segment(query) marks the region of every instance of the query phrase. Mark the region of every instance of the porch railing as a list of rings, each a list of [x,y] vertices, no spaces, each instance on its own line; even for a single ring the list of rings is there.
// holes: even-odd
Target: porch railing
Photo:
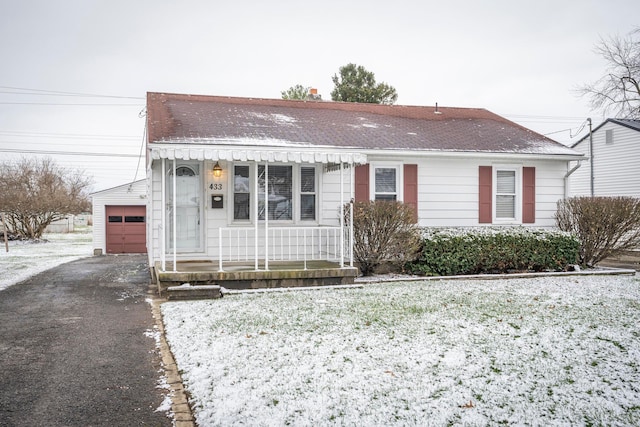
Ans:
[[[269,261],[302,261],[306,271],[308,261],[321,260],[343,262],[342,257],[348,257],[348,245],[343,239],[350,237],[347,227],[342,237],[340,227],[319,226],[321,227],[276,227],[268,229],[267,240],[263,229],[259,229],[257,237],[255,227],[219,227],[219,271],[224,271],[223,266],[224,262],[254,262],[256,271],[261,261],[267,270]],[[346,253],[342,254],[342,247]]]

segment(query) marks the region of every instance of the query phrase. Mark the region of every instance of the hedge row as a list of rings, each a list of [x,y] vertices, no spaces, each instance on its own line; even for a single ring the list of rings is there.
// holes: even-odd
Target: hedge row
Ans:
[[[421,248],[418,259],[407,266],[408,270],[415,274],[434,275],[452,275],[541,271],[565,271],[577,263],[580,249],[580,243],[575,236],[565,232],[525,228],[526,227],[498,228],[483,227],[468,229],[424,229]]]

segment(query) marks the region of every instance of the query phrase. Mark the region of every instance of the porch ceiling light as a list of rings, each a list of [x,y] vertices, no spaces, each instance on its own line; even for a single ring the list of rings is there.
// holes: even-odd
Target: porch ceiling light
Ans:
[[[217,160],[213,168],[213,175],[216,177],[220,177],[222,173],[222,167],[220,166],[218,161]]]

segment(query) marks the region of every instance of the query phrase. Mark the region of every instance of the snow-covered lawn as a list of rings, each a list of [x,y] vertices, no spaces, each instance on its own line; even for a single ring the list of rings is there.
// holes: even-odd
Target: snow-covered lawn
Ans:
[[[6,252],[4,240],[0,240],[0,290],[20,282],[33,275],[67,262],[84,257],[91,256],[93,250],[91,229],[82,232],[45,234],[42,238],[46,241],[36,243],[32,242],[14,241],[9,241],[9,252]]]
[[[194,406],[199,426],[254,425],[258,426],[287,425],[378,425],[640,425],[640,281],[634,276],[575,276],[504,280],[424,281],[364,285],[363,289],[322,290],[231,295],[215,301],[170,302],[162,305],[166,334]]]

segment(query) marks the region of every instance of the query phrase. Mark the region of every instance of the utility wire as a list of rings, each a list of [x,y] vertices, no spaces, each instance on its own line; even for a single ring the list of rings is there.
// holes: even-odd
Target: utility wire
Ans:
[[[142,155],[138,154],[112,153],[81,152],[66,151],[44,150],[34,150],[20,149],[0,148],[0,152],[14,153],[25,154],[40,154],[59,155],[82,156],[112,157],[117,157],[138,158]]]
[[[55,133],[39,132],[0,131],[0,138],[6,136],[20,138],[36,138],[59,139],[105,139],[112,140],[116,139],[127,140],[138,140],[138,136],[112,135],[86,134]]]
[[[104,98],[127,99],[144,100],[144,97],[120,96],[109,95],[99,94],[93,94],[77,92],[73,92],[57,91],[37,89],[25,88],[14,87],[8,86],[0,86],[0,89],[7,89],[12,90],[27,91],[27,93],[14,92],[0,92],[1,93],[9,93],[19,95],[35,95],[58,96],[68,96],[85,97]],[[28,93],[29,92],[36,92],[34,93]]]
[[[30,105],[53,106],[106,106],[113,107],[111,106],[134,107],[139,108],[141,104],[127,104],[105,103],[49,103],[27,102],[0,102],[0,105]]]

